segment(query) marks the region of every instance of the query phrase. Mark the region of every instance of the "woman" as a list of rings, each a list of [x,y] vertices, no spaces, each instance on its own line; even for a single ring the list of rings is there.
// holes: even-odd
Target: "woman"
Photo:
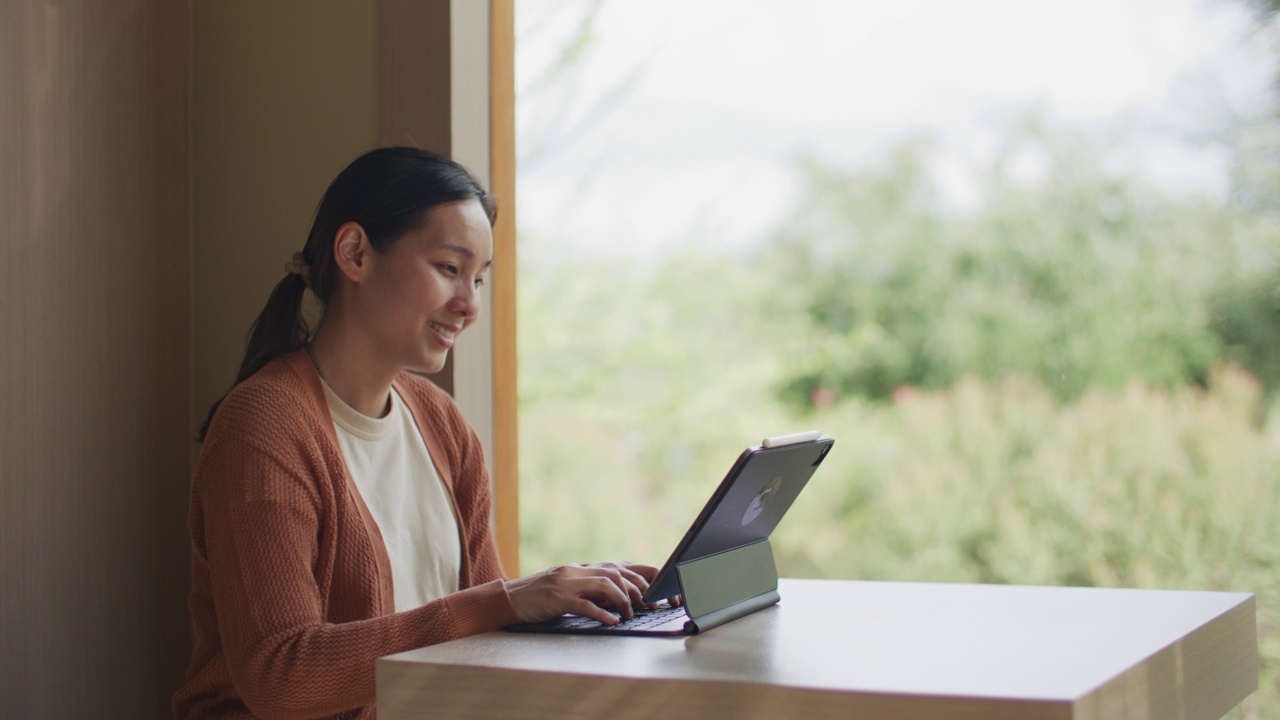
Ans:
[[[234,388],[213,408],[201,434],[203,447],[192,491],[189,520],[193,549],[193,587],[190,599],[196,642],[186,681],[173,701],[177,718],[373,717],[375,658],[520,622],[537,622],[568,612],[616,623],[607,606],[629,618],[657,568],[629,563],[559,567],[519,580],[504,579],[491,534],[489,484],[479,440],[448,396],[416,373],[440,371],[455,340],[480,315],[480,287],[493,260],[493,200],[464,168],[449,160],[414,148],[385,148],[366,153],[342,171],[325,192],[303,251],[295,255],[255,323]],[[324,304],[323,318],[309,338],[301,313],[302,292],[309,287]]]

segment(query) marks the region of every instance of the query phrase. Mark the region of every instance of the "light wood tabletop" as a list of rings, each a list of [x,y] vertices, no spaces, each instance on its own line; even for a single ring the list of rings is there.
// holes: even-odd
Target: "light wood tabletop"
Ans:
[[[408,718],[803,718],[1109,719],[1217,720],[1257,688],[1258,664],[1255,599],[1248,593],[798,580],[783,579],[780,604],[699,635],[680,638],[569,636],[492,633],[390,656],[377,662],[378,706],[381,720]]]

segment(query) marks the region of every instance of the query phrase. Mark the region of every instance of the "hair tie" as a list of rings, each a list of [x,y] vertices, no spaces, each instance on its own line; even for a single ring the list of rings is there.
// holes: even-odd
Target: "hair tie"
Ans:
[[[310,287],[311,268],[306,262],[302,252],[294,252],[289,262],[284,265],[284,269],[287,273],[297,275],[301,277],[305,286]]]

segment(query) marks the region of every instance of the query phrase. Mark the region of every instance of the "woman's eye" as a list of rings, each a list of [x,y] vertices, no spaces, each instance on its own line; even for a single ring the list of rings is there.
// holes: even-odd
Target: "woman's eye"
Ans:
[[[437,265],[441,270],[451,276],[456,277],[461,276],[461,271],[458,265],[442,263]],[[473,282],[476,288],[481,287],[484,283],[484,277],[476,277]]]

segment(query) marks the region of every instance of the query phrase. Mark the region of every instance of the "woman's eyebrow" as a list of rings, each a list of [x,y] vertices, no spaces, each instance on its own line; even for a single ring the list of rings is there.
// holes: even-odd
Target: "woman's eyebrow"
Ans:
[[[447,243],[440,246],[443,249],[453,251],[473,259],[476,257],[475,253],[470,249],[463,246],[451,243]],[[493,258],[483,263],[483,267],[487,268],[493,265]]]

